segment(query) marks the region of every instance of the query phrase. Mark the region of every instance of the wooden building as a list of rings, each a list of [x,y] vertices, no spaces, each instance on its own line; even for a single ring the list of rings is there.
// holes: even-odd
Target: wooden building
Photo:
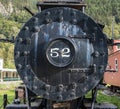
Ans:
[[[7,81],[15,81],[20,80],[19,76],[16,70],[17,69],[13,69],[3,68],[3,59],[0,59],[0,82]]]
[[[104,82],[107,84],[120,87],[120,45],[116,45],[114,46],[109,48],[109,54],[108,61],[108,65],[106,70],[108,71],[106,73],[105,71],[104,78]],[[120,40],[115,40],[114,43],[120,43]]]

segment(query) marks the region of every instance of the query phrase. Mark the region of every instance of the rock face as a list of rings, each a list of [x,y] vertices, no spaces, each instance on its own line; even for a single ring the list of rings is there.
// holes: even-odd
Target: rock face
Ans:
[[[12,2],[9,2],[7,10],[9,13],[10,15],[12,13],[14,9],[13,10],[13,6]]]
[[[4,16],[8,15],[8,13],[2,3],[0,1],[0,13]]]
[[[0,1],[0,14],[4,16],[9,16],[13,11],[13,4],[10,2],[9,2],[7,7],[5,7]]]

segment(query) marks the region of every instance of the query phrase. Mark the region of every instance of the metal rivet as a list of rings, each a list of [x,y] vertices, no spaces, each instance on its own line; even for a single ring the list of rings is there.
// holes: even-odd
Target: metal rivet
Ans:
[[[20,55],[20,51],[18,51],[15,53],[15,57],[18,58]]]
[[[100,65],[99,67],[100,69],[104,69],[104,65]]]
[[[50,14],[49,10],[48,12],[45,13],[46,16],[49,16]]]
[[[106,54],[107,53],[103,52],[102,51],[101,56],[105,56]]]
[[[30,44],[31,43],[31,39],[30,38],[26,38],[26,44]]]
[[[49,98],[49,93],[47,92],[46,91],[44,95],[43,95],[45,98]]]
[[[33,29],[33,32],[39,32],[40,30],[41,29],[37,26],[36,25]]]
[[[28,77],[26,75],[24,78],[25,82],[29,81],[28,80]]]
[[[93,54],[94,57],[99,57],[100,53],[97,51],[96,50]]]
[[[24,40],[21,38],[19,38],[18,41],[20,43]]]
[[[37,22],[39,20],[37,19],[39,18],[35,17],[34,16],[33,21]]]
[[[97,31],[99,29],[96,27],[94,27],[94,31]]]
[[[77,85],[74,81],[71,85],[72,90],[73,89],[76,89]]]
[[[62,22],[63,20],[63,16],[60,16],[58,19],[59,22]]]
[[[94,76],[94,79],[97,80],[97,76]]]
[[[85,86],[84,89],[85,93],[87,90],[87,88]]]
[[[59,90],[57,91],[63,91],[63,85],[61,84],[59,84],[57,89]]]
[[[72,16],[76,16],[76,12],[72,12],[71,14]]]
[[[29,30],[29,28],[30,27],[26,26],[25,25],[24,30]]]
[[[49,91],[50,89],[50,85],[47,84],[44,86],[44,90]]]
[[[48,18],[46,18],[45,21],[45,23],[50,23],[50,19]]]
[[[93,64],[93,70],[95,74],[97,71],[96,64]]]
[[[25,51],[23,52],[24,56],[28,55],[28,53],[29,52]]]
[[[58,14],[61,15],[63,14],[63,10],[58,10]]]
[[[57,97],[58,100],[62,100],[63,98],[61,94],[60,93]]]
[[[19,63],[17,66],[17,69],[21,69],[22,67],[21,63],[20,65]]]
[[[26,65],[26,68],[29,72],[33,72],[31,70],[31,66],[30,65]],[[35,79],[34,78],[34,80],[35,80]]]
[[[73,92],[71,92],[70,95],[70,97],[75,97],[77,95]]]
[[[96,34],[94,33],[92,33],[92,38],[90,40],[93,44],[96,40]]]
[[[77,19],[72,19],[72,23],[75,24],[77,23]]]
[[[35,84],[33,87],[34,90],[38,89],[38,88]]]

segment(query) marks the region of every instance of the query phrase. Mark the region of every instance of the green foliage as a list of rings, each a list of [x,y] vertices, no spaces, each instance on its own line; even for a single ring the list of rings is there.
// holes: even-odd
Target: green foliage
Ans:
[[[119,100],[120,102],[120,97],[116,95],[112,96],[106,95],[102,92],[104,91],[99,90],[97,94],[97,103],[105,103],[105,102],[113,104],[117,106],[118,108],[119,109],[120,109],[120,104]],[[91,90],[90,92],[86,94],[86,98],[91,98]]]
[[[3,95],[6,94],[8,95],[8,102],[11,104],[13,101],[15,97],[15,88],[19,86],[21,83],[22,82],[3,82],[5,83],[0,83],[0,107],[2,106],[3,102]],[[4,109],[2,108],[4,107],[0,108],[1,109]]]
[[[0,58],[3,58],[4,60],[4,67],[7,68],[16,68],[14,67],[14,63],[13,60],[14,60],[13,53],[14,55],[13,51],[14,45],[9,43],[0,43]]]
[[[16,36],[18,33],[20,29],[21,26],[22,25],[16,22],[12,21],[2,18],[1,20],[0,18],[0,38],[10,38],[12,36]],[[10,68],[14,68],[14,66],[13,59],[14,61],[13,56],[13,49],[14,45],[9,43],[2,43],[1,41],[0,46],[0,58],[3,58],[4,60],[4,67]]]
[[[19,11],[19,13],[13,13],[9,16],[8,20],[14,21],[20,23],[24,23],[31,17],[30,14],[22,10],[23,11]]]
[[[2,34],[6,37],[9,37],[17,35],[18,32],[21,26],[19,23],[12,21],[11,21],[7,19],[2,18],[1,20],[0,18],[0,34]]]
[[[87,5],[86,9],[86,13],[92,17],[97,22],[101,23],[105,25],[105,34],[107,34],[109,38],[110,36],[111,38],[114,37],[116,39],[120,38],[120,30],[119,32],[120,24],[120,0],[113,0],[115,1],[111,0],[86,0]],[[114,35],[113,37],[112,35],[112,28],[114,28]]]

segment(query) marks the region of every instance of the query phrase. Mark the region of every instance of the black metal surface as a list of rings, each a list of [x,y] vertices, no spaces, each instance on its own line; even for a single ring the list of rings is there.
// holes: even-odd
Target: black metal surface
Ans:
[[[86,4],[82,1],[84,0],[44,0],[39,2],[38,1],[37,6],[40,11],[46,9],[56,7],[68,7],[80,10],[82,11],[83,9],[81,8],[86,7]]]
[[[58,101],[63,101],[72,100],[78,98],[82,96],[92,89],[98,84],[102,77],[106,67],[107,63],[108,54],[107,49],[107,42],[104,35],[98,25],[89,17],[78,10],[70,8],[56,7],[58,8],[53,8],[45,10],[37,14],[30,19],[23,27],[18,35],[16,39],[15,46],[14,55],[16,67],[22,79],[29,89],[35,93],[47,99]]]
[[[4,94],[3,99],[4,103],[3,101],[3,109],[5,109],[8,103],[7,94]]]

